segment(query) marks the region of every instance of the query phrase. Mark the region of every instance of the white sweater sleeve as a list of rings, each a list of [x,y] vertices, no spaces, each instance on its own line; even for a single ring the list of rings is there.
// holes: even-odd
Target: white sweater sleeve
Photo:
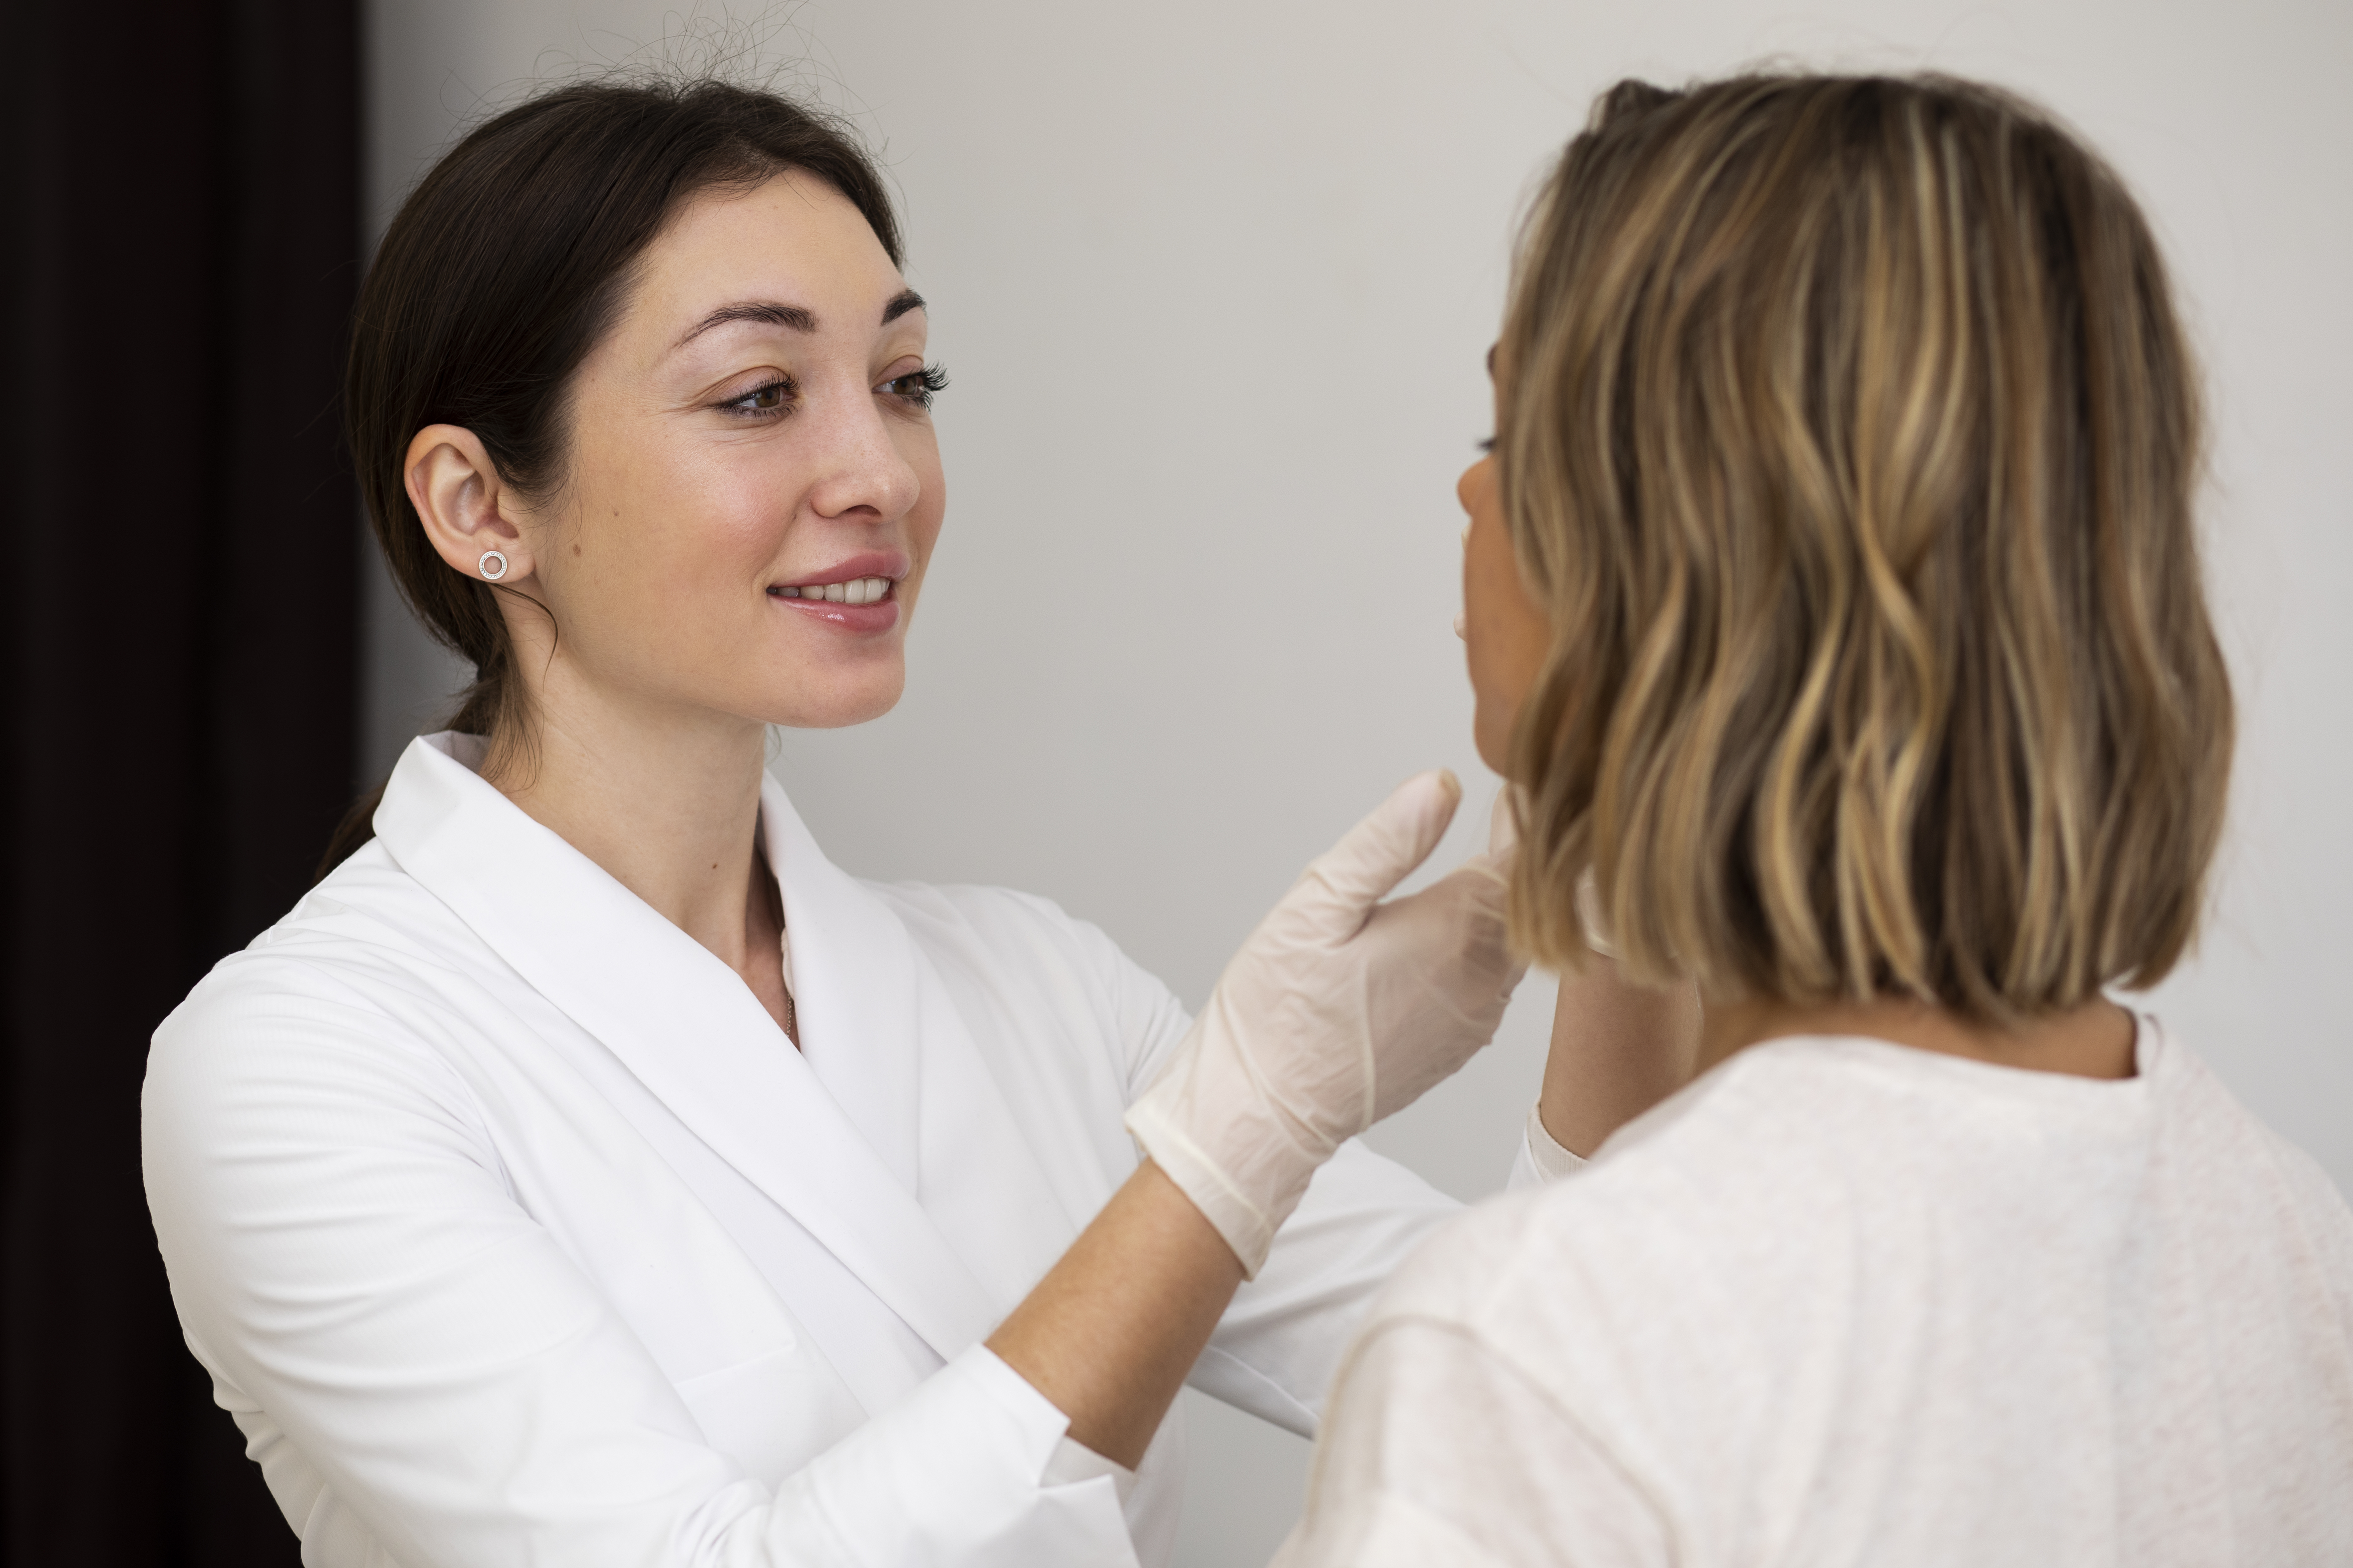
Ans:
[[[1273,1568],[1419,1568],[1440,1562],[1469,1568],[1663,1568],[1675,1558],[1671,1535],[1641,1490],[1568,1412],[1461,1323],[1385,1314],[1352,1350],[1332,1395],[1331,1420],[1316,1453],[1303,1515]]]
[[[789,1563],[1094,1565],[1134,1561],[1111,1475],[1061,1480],[1055,1460],[1068,1424],[1053,1406],[982,1347],[976,1347],[772,1490],[711,1446],[654,1357],[512,1188],[455,1073],[357,1000],[249,991],[196,1027],[160,1033],[144,1092],[144,1165],[151,1208],[181,1320],[316,1565],[432,1564],[450,1568],[560,1562],[569,1568],[761,1568]]]

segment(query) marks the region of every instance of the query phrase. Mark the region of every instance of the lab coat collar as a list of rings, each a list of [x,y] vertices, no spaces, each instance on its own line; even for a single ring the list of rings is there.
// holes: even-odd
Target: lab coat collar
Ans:
[[[773,779],[763,787],[764,836],[785,897],[804,1036],[828,1071],[796,1051],[741,979],[716,957],[473,773],[480,740],[448,732],[415,740],[398,762],[374,821],[378,837],[397,864],[445,903],[525,981],[607,1047],[698,1136],[812,1234],[945,1359],[984,1338],[1011,1302],[993,1300],[918,1203],[912,1176],[918,1160],[915,1087],[923,992],[912,939],[888,908],[825,860]]]
[[[1002,1312],[1023,1298],[1073,1239],[1080,1226],[1042,1168],[934,964],[893,910],[824,857],[776,780],[763,779],[762,840],[785,901],[802,1057]]]
[[[760,808],[762,846],[783,898],[785,922],[794,958],[792,986],[801,1057],[906,1193],[919,1194],[919,984],[913,947],[899,918],[824,857],[774,777],[764,775]]]

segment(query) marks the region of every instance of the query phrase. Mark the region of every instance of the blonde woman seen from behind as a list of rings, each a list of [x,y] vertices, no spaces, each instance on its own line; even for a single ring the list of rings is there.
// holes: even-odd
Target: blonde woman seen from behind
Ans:
[[[2161,980],[2192,942],[2223,814],[2232,700],[2204,603],[2190,508],[2200,440],[2197,384],[2147,225],[2114,174],[2044,114],[2001,93],[1954,80],[1753,77],[1671,92],[1624,83],[1570,144],[1526,228],[1494,370],[1495,449],[1465,475],[1467,626],[1482,754],[1525,792],[1513,928],[1540,963],[1699,990],[1706,1005],[1695,1079],[1649,1110],[1581,1098],[1558,1047],[1534,1134],[1561,1178],[1447,1226],[1386,1289],[1336,1377],[1303,1520],[1282,1564],[2316,1564],[2353,1563],[2353,1215],[2314,1163],[2250,1117],[2157,1020],[2106,997]],[[1598,921],[1617,957],[1587,952]]]

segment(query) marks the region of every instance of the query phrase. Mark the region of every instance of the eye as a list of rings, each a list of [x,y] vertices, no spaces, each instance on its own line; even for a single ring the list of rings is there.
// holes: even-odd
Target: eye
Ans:
[[[723,410],[752,418],[772,418],[789,412],[797,391],[797,385],[789,376],[780,376],[718,405]]]
[[[1474,445],[1477,450],[1483,454],[1493,455],[1496,444],[1493,436],[1477,440]]]
[[[921,407],[930,408],[935,395],[945,389],[950,383],[943,366],[934,364],[891,379],[881,384],[877,390]]]

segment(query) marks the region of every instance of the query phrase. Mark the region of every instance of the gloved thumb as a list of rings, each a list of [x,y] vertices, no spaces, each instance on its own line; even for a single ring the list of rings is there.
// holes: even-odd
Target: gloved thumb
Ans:
[[[1429,856],[1443,836],[1461,796],[1461,785],[1449,769],[1418,774],[1404,784],[1308,868],[1306,881],[1323,890],[1327,913],[1354,915],[1354,924]]]

